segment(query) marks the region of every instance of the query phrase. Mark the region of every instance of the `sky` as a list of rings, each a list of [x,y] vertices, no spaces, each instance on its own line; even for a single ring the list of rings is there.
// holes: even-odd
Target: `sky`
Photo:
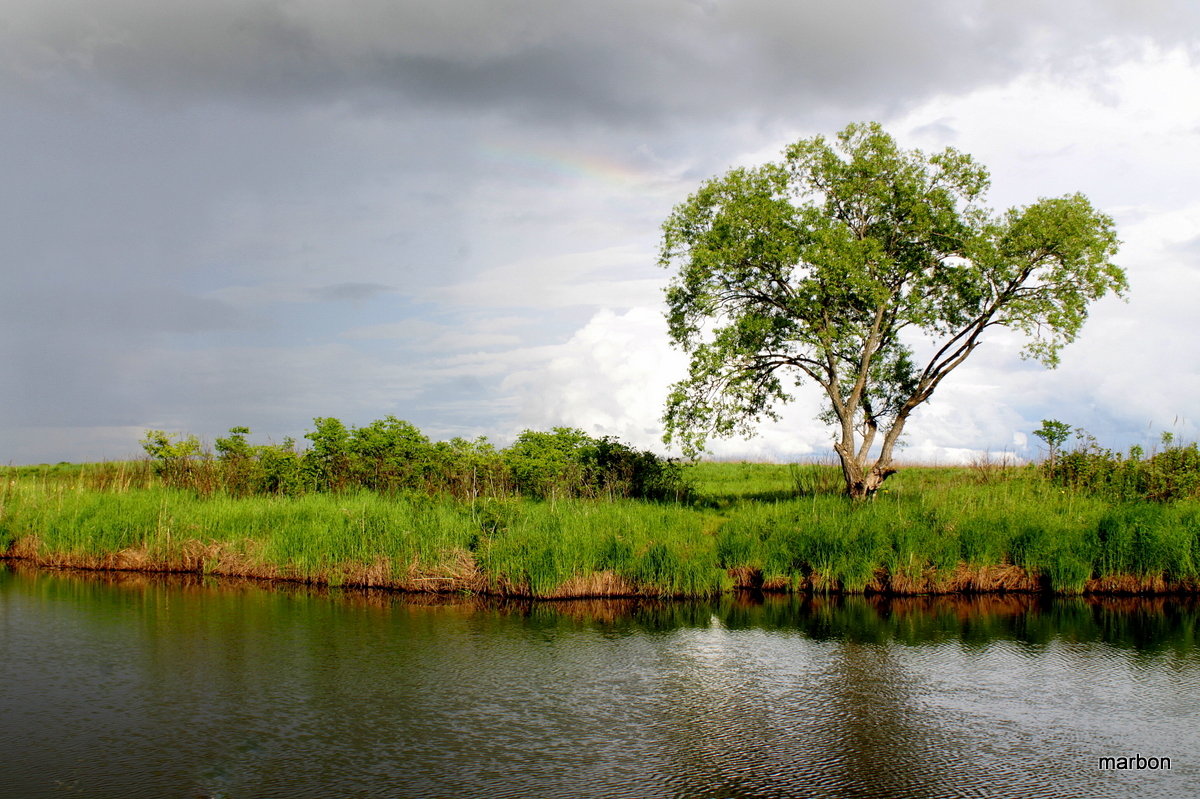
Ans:
[[[782,2],[763,0],[341,0],[4,0],[0,5],[0,464],[130,458],[147,428],[194,434],[209,442],[236,424],[251,427],[255,443],[302,437],[320,415],[359,425],[390,415],[411,421],[435,439],[483,436],[504,445],[523,429],[567,425],[663,452],[661,420],[667,386],[685,376],[686,358],[668,345],[662,292],[671,274],[657,264],[661,222],[703,182],[733,167],[777,160],[786,144],[862,121],[877,120],[905,147],[969,152],[992,171],[989,205],[999,210],[1079,191],[1116,220],[1129,299],[1103,299],[1053,372],[1018,358],[1018,338],[990,338],[910,420],[900,458],[934,464],[1042,455],[1031,433],[1047,417],[1085,428],[1109,447],[1154,444],[1164,430],[1195,441],[1200,413],[1200,344],[1194,312],[1200,289],[1200,4],[1179,0],[1025,0]],[[713,442],[713,456],[780,460],[831,457],[832,431],[816,419],[819,399],[810,386],[755,438]]]

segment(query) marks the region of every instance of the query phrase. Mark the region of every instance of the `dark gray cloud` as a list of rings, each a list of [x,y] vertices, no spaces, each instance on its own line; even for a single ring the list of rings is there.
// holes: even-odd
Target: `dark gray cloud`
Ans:
[[[92,338],[117,330],[123,335],[136,336],[158,333],[195,333],[219,330],[249,329],[254,324],[244,313],[216,300],[197,297],[164,287],[127,284],[108,290],[94,286],[80,287],[65,281],[51,287],[41,285],[7,291],[0,298],[0,314],[3,318],[3,329],[12,334],[20,331],[27,335],[36,331],[43,341],[52,342],[62,337],[73,338],[75,330],[93,330]]]
[[[167,390],[171,394],[188,385],[189,348],[213,335],[228,334],[239,338],[256,333],[257,322],[253,318],[216,300],[195,297],[169,288],[124,282],[109,289],[60,282],[53,286],[18,284],[14,279],[0,297],[0,358],[5,366],[6,378],[0,386],[0,404],[8,425],[134,424],[146,415]],[[141,360],[147,351],[174,348],[178,354],[168,368],[146,371]]]
[[[604,120],[606,124],[661,123],[679,117],[748,116],[793,118],[798,104],[822,104],[846,108],[909,102],[924,94],[998,80],[1035,65],[1070,70],[1145,38],[1194,45],[1200,12],[1189,3],[1068,0],[1054,3],[977,0],[973,2],[854,0],[834,4],[823,2],[636,0],[520,0],[516,2],[312,2],[129,0],[99,4],[86,0],[39,0],[11,8],[4,35],[9,77],[29,86],[66,77],[102,83],[171,104],[215,97],[225,102],[284,103],[354,99],[393,106],[397,102],[490,109],[541,120]]]

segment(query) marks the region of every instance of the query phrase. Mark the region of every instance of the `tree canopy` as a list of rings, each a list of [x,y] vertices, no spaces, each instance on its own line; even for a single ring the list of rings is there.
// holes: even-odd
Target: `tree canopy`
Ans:
[[[1112,219],[1096,210],[1082,193],[1050,198],[999,215],[981,204],[989,183],[988,171],[970,156],[950,148],[931,155],[901,148],[877,123],[850,124],[831,142],[820,136],[790,144],[782,162],[732,170],[706,182],[664,222],[660,264],[675,271],[666,293],[669,331],[674,344],[690,355],[689,375],[674,386],[665,406],[666,439],[694,457],[710,437],[751,433],[762,418],[779,419],[777,406],[790,400],[793,386],[811,380],[825,393],[824,420],[836,427],[834,447],[841,461],[848,493],[861,497],[873,493],[892,472],[893,451],[910,415],[978,347],[989,328],[1005,327],[1025,335],[1023,356],[1056,367],[1061,349],[1077,337],[1092,302],[1109,293],[1123,294],[1128,285],[1123,270],[1111,262],[1119,244]]]

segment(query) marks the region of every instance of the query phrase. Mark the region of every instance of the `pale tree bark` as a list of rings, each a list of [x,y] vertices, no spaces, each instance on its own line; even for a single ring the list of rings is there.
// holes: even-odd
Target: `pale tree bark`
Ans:
[[[840,459],[847,495],[858,500],[868,499],[878,491],[886,480],[897,471],[893,466],[893,453],[910,413],[920,402],[914,397],[907,402],[884,434],[879,453],[872,463],[871,455],[873,442],[878,430],[873,421],[868,420],[861,442],[856,442],[856,430],[851,416],[842,416],[842,439],[834,443],[834,449]]]
[[[840,442],[836,442],[833,447],[839,456],[846,486],[846,494],[855,499],[868,499],[883,485],[884,481],[897,471],[891,466],[891,454],[881,454],[871,465],[869,457],[862,457]]]

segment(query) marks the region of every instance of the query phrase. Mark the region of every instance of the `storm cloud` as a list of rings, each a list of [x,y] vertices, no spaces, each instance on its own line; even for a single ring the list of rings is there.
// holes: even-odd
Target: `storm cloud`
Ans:
[[[1060,372],[1048,375],[1013,360],[1003,347],[928,410],[944,417],[911,446],[926,455],[1012,446],[1042,413],[1096,425],[1119,439],[1186,414],[1188,374],[1169,381],[1149,365],[1100,376],[1103,348],[1121,347],[1138,329],[1191,342],[1171,316],[1196,279],[1196,156],[1200,122],[1185,91],[1197,86],[1200,9],[1187,2],[798,2],[686,0],[412,2],[292,0],[42,0],[7,3],[0,33],[0,239],[4,246],[0,303],[0,461],[124,457],[136,450],[137,429],[163,426],[211,437],[238,423],[275,438],[301,433],[314,415],[338,415],[358,424],[393,412],[439,434],[508,436],[525,425],[573,424],[654,445],[665,385],[681,375],[659,319],[664,274],[656,265],[658,223],[704,178],[736,164],[762,161],[799,136],[832,133],[851,120],[878,119],[910,146],[963,148],[993,168],[998,205],[1081,189],[1119,218],[1134,301],[1102,310]],[[785,424],[725,451],[785,456],[822,452],[826,435],[803,398]],[[979,409],[969,421],[944,416],[953,400]]]
[[[369,0],[332,4],[318,0],[232,0],[198,3],[175,0],[51,0],[10,5],[4,34],[8,83],[33,92],[57,81],[75,81],[77,89],[91,89],[93,82],[169,106],[202,102],[304,105],[358,101],[364,113],[372,102],[497,112],[547,124],[582,119],[593,125],[677,124],[680,115],[703,119],[732,112],[760,119],[792,119],[798,103],[845,108],[913,102],[931,92],[954,92],[1038,68],[1081,74],[1147,40],[1194,49],[1198,11],[1188,3],[1064,2],[887,2],[855,0],[845,3],[694,0],[534,0],[431,3]]]

